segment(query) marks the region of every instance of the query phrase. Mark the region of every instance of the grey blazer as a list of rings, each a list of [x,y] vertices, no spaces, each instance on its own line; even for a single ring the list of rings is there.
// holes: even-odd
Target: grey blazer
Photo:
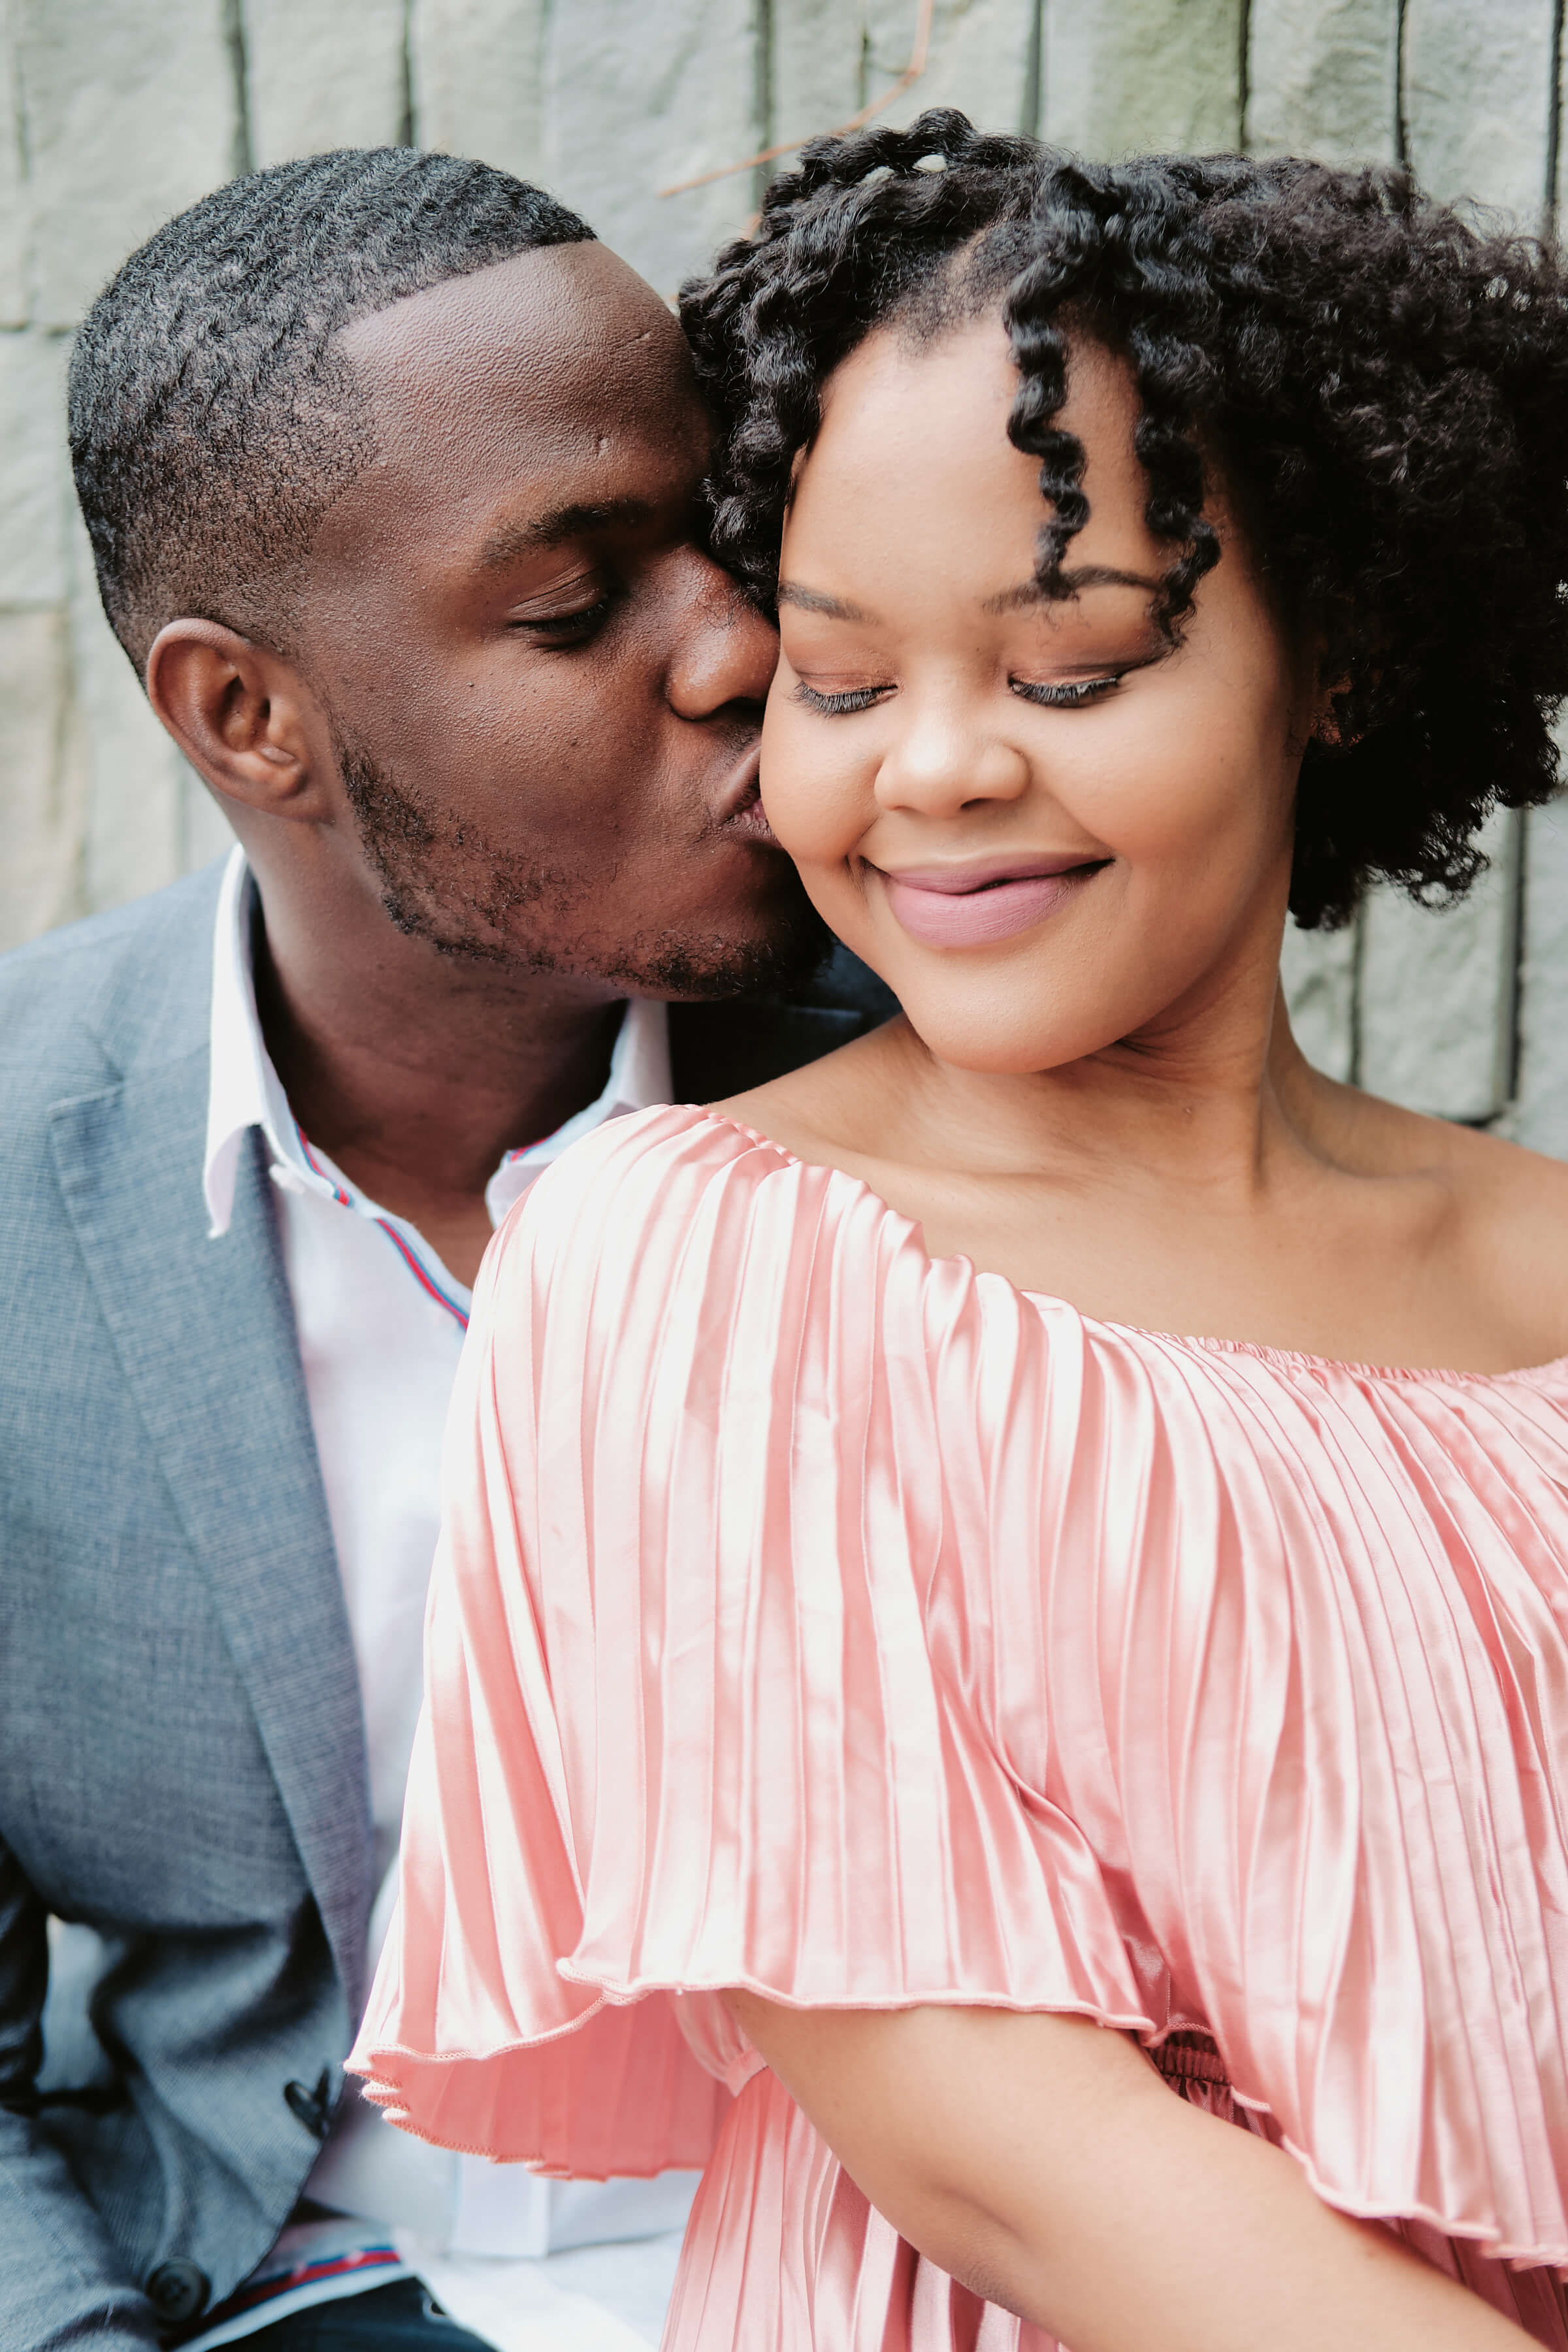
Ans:
[[[208,1240],[202,1187],[216,867],[133,906],[51,936],[0,961],[0,2345],[5,2352],[124,2352],[175,2337],[228,2295],[268,2248],[293,2207],[330,2119],[363,1995],[371,1853],[362,1708],[265,1171],[258,1147],[242,1165],[229,1234]],[[803,1005],[676,1008],[671,1031],[677,1096],[703,1100],[806,1060],[885,1017],[892,1000],[842,955]]]

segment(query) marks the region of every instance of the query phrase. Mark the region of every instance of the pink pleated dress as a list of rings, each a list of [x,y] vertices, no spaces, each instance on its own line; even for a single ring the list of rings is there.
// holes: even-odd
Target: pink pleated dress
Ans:
[[[919,1231],[850,1176],[810,1166],[721,1116],[676,1107],[616,1121],[566,1154],[503,1228],[485,1263],[448,1444],[447,1518],[427,1628],[427,1698],[406,1803],[401,1905],[353,2063],[395,2121],[439,2144],[585,2177],[704,2165],[664,2341],[677,2352],[1049,2352],[1043,2334],[953,2284],[869,2208],[722,2008],[725,1986],[811,2006],[978,2004],[1080,2013],[1137,2036],[1173,2089],[1288,2147],[1331,2205],[1388,2224],[1550,2347],[1568,2346],[1568,1361],[1498,1377],[1389,1370],[1108,1325],[924,1249]]]

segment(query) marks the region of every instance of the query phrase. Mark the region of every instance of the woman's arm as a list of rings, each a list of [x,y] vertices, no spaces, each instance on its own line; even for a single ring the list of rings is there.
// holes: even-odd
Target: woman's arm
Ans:
[[[1325,2206],[1291,2157],[1177,2098],[1130,2040],[1078,2017],[965,2008],[856,2012],[789,2010],[746,1992],[726,1996],[743,2030],[872,2202],[922,2253],[982,2295],[1057,2335],[1081,2352],[1324,2352],[1324,2347],[1378,2347],[1378,2352],[1509,2352],[1531,2341],[1522,2331],[1378,2230]]]

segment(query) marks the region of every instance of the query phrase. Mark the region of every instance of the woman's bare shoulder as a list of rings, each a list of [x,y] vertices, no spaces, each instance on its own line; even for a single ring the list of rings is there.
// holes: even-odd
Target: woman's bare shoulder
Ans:
[[[1321,1133],[1340,1162],[1358,1173],[1426,1181],[1442,1202],[1443,1253],[1456,1282],[1470,1279],[1507,1309],[1542,1360],[1568,1351],[1568,1164],[1497,1133],[1418,1112],[1333,1081],[1320,1080],[1319,1100],[1325,1116]]]
[[[1524,1212],[1536,1205],[1561,1216],[1568,1208],[1568,1164],[1487,1129],[1415,1110],[1352,1086],[1314,1075],[1316,1094],[1337,1155],[1372,1173],[1400,1174],[1442,1173],[1458,1195],[1489,1208],[1511,1206]]]

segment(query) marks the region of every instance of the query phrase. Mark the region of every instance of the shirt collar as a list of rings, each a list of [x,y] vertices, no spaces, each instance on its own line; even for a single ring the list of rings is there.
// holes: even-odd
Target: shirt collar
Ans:
[[[544,1139],[506,1154],[486,1189],[486,1202],[496,1225],[544,1168],[570,1146],[610,1118],[669,1101],[671,1084],[667,1005],[648,999],[631,999],[626,1003],[612,1055],[606,1084],[598,1097]]]
[[[230,852],[220,891],[215,930],[211,1030],[211,1069],[203,1188],[213,1237],[225,1234],[230,1223],[239,1159],[248,1129],[260,1128],[274,1168],[290,1187],[312,1191],[367,1213],[377,1213],[316,1150],[307,1150],[262,1038],[255,999],[252,930],[256,908],[255,884],[242,849],[237,845]],[[496,1224],[550,1160],[608,1118],[669,1100],[671,1081],[667,1006],[650,999],[629,1000],[616,1036],[606,1083],[599,1097],[546,1138],[506,1154],[486,1190],[487,1205]]]
[[[212,1238],[226,1234],[231,1219],[238,1164],[247,1132],[254,1126],[262,1129],[274,1165],[291,1164],[315,1182],[299,1150],[289,1106],[262,1038],[255,997],[251,930],[255,904],[254,883],[241,846],[229,853],[221,886],[215,930],[210,1045],[210,1073],[204,1187]]]

